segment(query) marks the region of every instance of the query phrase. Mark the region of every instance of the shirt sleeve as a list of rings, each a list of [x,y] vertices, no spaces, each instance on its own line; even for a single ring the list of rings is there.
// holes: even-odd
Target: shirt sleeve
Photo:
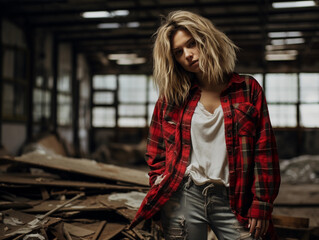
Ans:
[[[273,208],[273,202],[278,194],[280,183],[280,175],[279,162],[275,138],[269,116],[268,109],[265,97],[260,86],[258,90],[254,90],[256,94],[254,98],[255,106],[258,110],[258,116],[256,126],[256,134],[254,154],[254,179],[252,187],[253,201],[248,213],[248,216],[252,218],[263,219],[270,219]]]
[[[165,168],[165,161],[166,157],[165,146],[162,129],[162,119],[163,103],[162,99],[159,99],[156,104],[154,110],[148,136],[146,153],[145,155],[145,159],[150,168],[149,176],[150,178],[149,180],[150,186],[153,186],[158,176],[164,172]]]

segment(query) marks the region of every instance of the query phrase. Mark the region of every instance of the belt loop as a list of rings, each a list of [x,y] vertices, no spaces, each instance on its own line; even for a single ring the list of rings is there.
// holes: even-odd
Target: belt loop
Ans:
[[[190,188],[192,184],[192,180],[190,176],[191,175],[187,175],[187,180],[185,184],[185,186],[188,190]]]

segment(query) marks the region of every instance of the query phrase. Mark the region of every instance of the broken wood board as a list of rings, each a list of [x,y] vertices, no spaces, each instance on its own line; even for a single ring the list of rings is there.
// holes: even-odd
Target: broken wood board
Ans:
[[[274,203],[275,206],[294,206],[292,205],[299,206],[319,206],[319,191],[318,184],[281,184],[280,188],[279,193]]]
[[[86,237],[95,233],[95,231],[90,230],[86,228],[77,226],[73,224],[68,223],[64,223],[64,228],[67,230],[70,235],[78,237]]]
[[[56,212],[68,212],[79,211],[83,212],[92,211],[114,211],[113,209],[100,203],[96,201],[94,197],[93,197],[82,200],[79,199],[57,210]],[[55,200],[46,200],[35,206],[31,208],[23,210],[23,212],[30,213],[41,213],[48,212],[57,207],[65,203],[65,201]]]
[[[113,238],[114,237],[122,231],[128,226],[126,225],[125,225],[117,223],[107,223],[103,230],[102,231],[99,238],[98,239],[108,240]]]
[[[107,195],[101,195],[97,196],[97,201],[98,201],[104,205],[113,209],[116,209],[116,212],[124,217],[130,221],[132,221],[134,218],[138,209],[142,202],[142,201],[146,194],[144,193],[134,192],[130,192],[128,193],[115,193]]]
[[[47,149],[49,149],[53,151],[57,154],[64,156],[67,156],[65,149],[62,144],[58,139],[56,135],[49,135],[43,138],[38,141],[37,140],[37,144],[39,144]]]
[[[10,174],[3,174],[1,175],[0,176],[0,182],[3,183],[19,184],[28,185],[44,186],[65,187],[87,188],[94,189],[98,189],[119,190],[140,190],[141,188],[142,187],[126,186],[122,186],[103,183],[95,183],[87,182],[73,181],[57,180],[46,178],[40,177],[42,178],[37,178],[23,177],[13,176]]]
[[[35,217],[35,216],[20,212],[13,210],[5,210],[7,211],[2,211],[4,217],[2,223],[0,223],[0,240],[1,240],[13,237],[13,236],[22,235],[29,233],[36,229],[38,229],[44,226],[45,227],[56,223],[62,220],[58,218],[45,217],[47,218],[40,220]]]
[[[29,204],[24,202],[16,202],[4,201],[0,201],[0,210],[7,209],[23,209],[30,208],[33,206]]]
[[[82,174],[90,176],[102,178],[112,180],[136,184],[144,186],[148,186],[149,184],[147,173],[142,171],[138,170],[111,165],[107,164],[99,163],[93,160],[86,159],[82,159],[70,158],[57,155],[49,155],[42,151],[35,151],[30,153],[25,154],[19,157],[12,158],[11,161],[18,162],[38,166],[55,169]]]

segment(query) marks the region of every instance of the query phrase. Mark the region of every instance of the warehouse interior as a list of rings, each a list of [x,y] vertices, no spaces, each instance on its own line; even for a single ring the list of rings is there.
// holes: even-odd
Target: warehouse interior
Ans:
[[[145,223],[140,231],[129,231],[126,227],[136,210],[126,209],[124,204],[106,202],[99,194],[126,193],[130,190],[142,193],[147,191],[144,176],[149,171],[144,161],[147,136],[154,106],[158,96],[157,90],[152,81],[152,50],[154,35],[164,16],[174,10],[188,10],[199,14],[209,19],[239,47],[235,72],[252,75],[262,85],[268,104],[270,118],[275,132],[282,173],[282,186],[273,212],[278,216],[277,229],[283,239],[318,239],[319,231],[319,78],[319,1],[263,0],[108,0],[0,0],[1,21],[0,26],[0,79],[1,100],[0,105],[0,172],[2,176],[0,182],[0,211],[10,211],[0,215],[0,225],[4,223],[5,216],[24,216],[51,210],[36,208],[40,201],[62,201],[79,195],[82,200],[84,195],[100,205],[74,213],[69,209],[56,211],[50,221],[25,233],[17,231],[17,226],[0,231],[4,239],[23,239],[32,233],[41,239],[161,239],[161,231],[151,223]],[[102,164],[108,172],[114,164],[118,174],[108,176],[87,169],[90,165],[89,160]],[[107,212],[107,219],[92,217],[98,212]],[[34,180],[40,178],[52,180],[50,185]],[[27,199],[32,200],[31,207],[21,206]],[[88,161],[77,167],[76,159]],[[66,167],[62,166],[66,161],[71,165]],[[58,185],[59,178],[66,181]],[[57,185],[52,185],[53,178]]]

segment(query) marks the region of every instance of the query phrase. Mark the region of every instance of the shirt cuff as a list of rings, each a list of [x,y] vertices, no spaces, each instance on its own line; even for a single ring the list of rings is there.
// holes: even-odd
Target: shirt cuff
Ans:
[[[270,219],[273,208],[273,204],[267,202],[257,201],[259,200],[254,200],[248,212],[248,217],[252,218],[261,219]]]

